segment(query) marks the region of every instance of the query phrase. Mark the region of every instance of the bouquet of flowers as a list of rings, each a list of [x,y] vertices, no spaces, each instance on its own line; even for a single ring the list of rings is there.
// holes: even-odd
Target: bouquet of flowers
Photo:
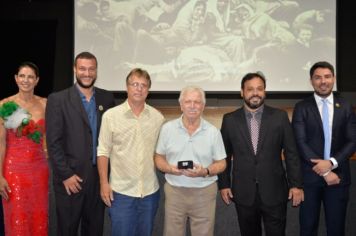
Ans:
[[[19,136],[25,136],[32,140],[36,143],[40,143],[40,141],[44,131],[44,126],[41,122],[35,123],[31,118],[31,114],[30,114],[16,103],[12,101],[9,101],[0,106],[0,117],[4,120],[4,124],[5,128],[10,129],[16,130],[16,134]]]

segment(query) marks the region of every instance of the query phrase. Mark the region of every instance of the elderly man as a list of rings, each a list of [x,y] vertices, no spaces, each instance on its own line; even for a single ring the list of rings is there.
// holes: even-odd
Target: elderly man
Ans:
[[[138,68],[132,70],[128,75],[126,79],[127,93],[128,98],[124,103],[109,110],[104,114],[99,137],[98,156],[98,167],[100,179],[101,198],[109,208],[112,225],[112,235],[129,236],[133,235],[148,236],[152,234],[154,218],[157,211],[159,200],[159,186],[155,170],[153,158],[154,154],[154,149],[161,126],[164,120],[162,114],[152,107],[145,103],[151,83],[150,77],[147,71]],[[110,184],[108,181],[108,167],[110,159]]]
[[[205,106],[205,92],[199,87],[190,86],[183,89],[180,94],[179,101],[183,115],[179,118],[168,122],[162,127],[156,149],[155,162],[158,169],[165,173],[166,182],[164,187],[165,193],[165,212],[164,235],[172,235],[176,236],[185,235],[185,228],[187,219],[189,216],[190,224],[191,234],[208,236],[214,233],[215,210],[217,187],[217,174],[223,171],[226,165],[225,160],[226,155],[221,135],[217,128],[203,119],[201,116]]]

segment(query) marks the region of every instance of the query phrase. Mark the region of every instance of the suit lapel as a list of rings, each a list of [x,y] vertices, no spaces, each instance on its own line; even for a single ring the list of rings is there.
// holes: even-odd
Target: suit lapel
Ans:
[[[95,92],[95,98],[96,106],[97,122],[97,127],[100,127],[102,114],[103,114],[106,104],[103,104],[104,98],[103,100],[103,95],[100,90],[95,87],[94,86]]]
[[[263,143],[265,140],[269,125],[271,112],[270,108],[268,106],[264,105],[263,111],[261,119],[261,123],[260,127],[258,143],[257,148],[257,154],[260,152],[261,148],[263,145]]]
[[[86,125],[90,126],[87,114],[82,103],[81,98],[77,89],[75,84],[74,87],[73,85],[69,91],[69,95],[71,104],[72,104],[75,109],[80,115],[84,121]]]
[[[334,102],[333,106],[334,110],[333,116],[332,131],[332,135],[336,134],[337,131],[335,130],[337,126],[336,124],[340,124],[339,123],[341,119],[342,111],[342,107],[339,99],[334,95]]]
[[[311,109],[310,110],[314,117],[314,119],[318,124],[320,129],[323,130],[323,125],[321,115],[320,113],[315,99],[313,95],[309,101]]]

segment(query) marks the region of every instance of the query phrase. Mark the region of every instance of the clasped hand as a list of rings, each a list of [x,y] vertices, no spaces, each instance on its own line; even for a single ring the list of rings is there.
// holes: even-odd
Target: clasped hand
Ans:
[[[333,185],[338,184],[340,183],[340,179],[337,174],[332,171],[331,172],[332,166],[332,165],[330,161],[328,160],[315,159],[311,159],[311,162],[315,164],[313,168],[313,171],[317,174],[323,177],[324,177],[324,179],[328,185]]]
[[[330,160],[312,159],[311,158],[311,162],[315,164],[313,168],[313,171],[317,174],[321,176],[326,173],[332,169],[332,166]]]
[[[177,166],[170,165],[170,171],[166,173],[179,176],[182,175],[189,177],[204,177],[207,175],[207,171],[200,165],[195,163],[193,164],[194,168],[192,169],[178,169]]]

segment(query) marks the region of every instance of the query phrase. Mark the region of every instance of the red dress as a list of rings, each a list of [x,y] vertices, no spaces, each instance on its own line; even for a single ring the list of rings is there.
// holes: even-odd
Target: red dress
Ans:
[[[5,235],[10,236],[28,236],[32,235],[41,236],[48,236],[48,189],[49,173],[47,160],[43,151],[42,141],[37,143],[25,136],[18,137],[14,131],[8,129],[6,133],[6,151],[3,166],[3,173],[11,190],[8,201],[3,200],[4,215],[5,231]]]

